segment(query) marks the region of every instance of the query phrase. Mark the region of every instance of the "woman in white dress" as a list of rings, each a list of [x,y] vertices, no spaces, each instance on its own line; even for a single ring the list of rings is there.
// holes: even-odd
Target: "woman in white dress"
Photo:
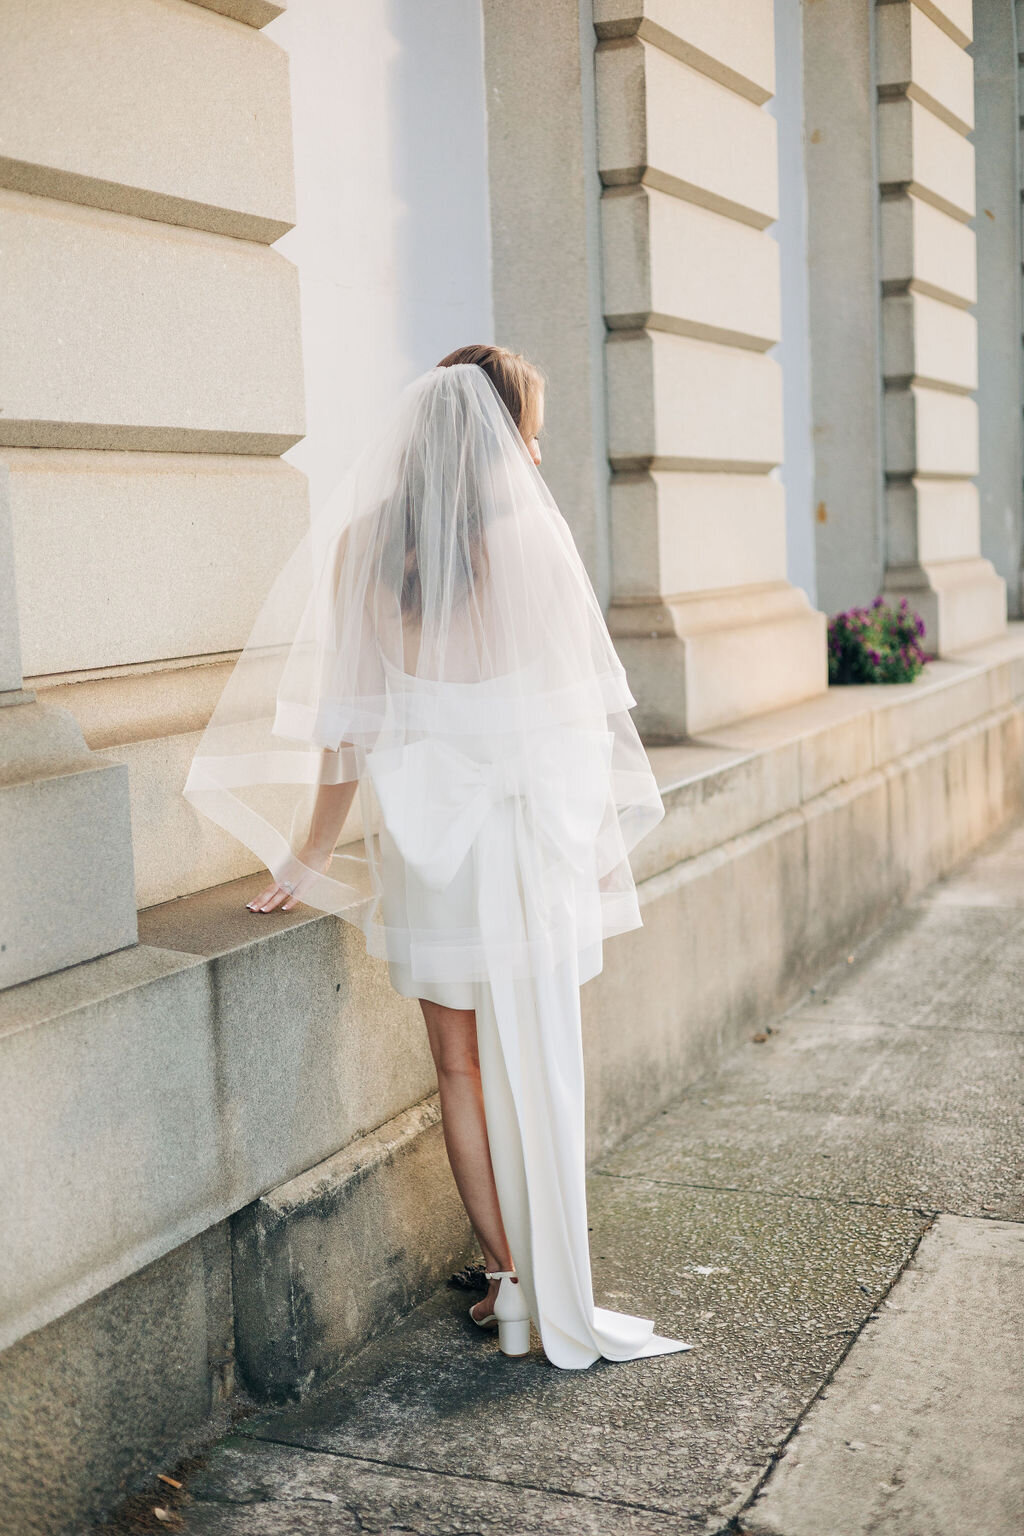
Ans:
[[[690,1348],[653,1332],[653,1321],[594,1306],[585,1189],[584,1083],[579,988],[602,968],[603,939],[641,924],[628,853],[665,812],[628,710],[635,703],[570,532],[538,471],[544,385],[536,368],[506,348],[462,347],[405,388],[386,427],[336,488],[273,585],[199,744],[183,792],[193,805],[259,854],[274,879],[248,906],[254,912],[290,911],[299,900],[358,924],[400,994],[420,1001],[437,1072],[446,1145],[455,1180],[483,1252],[490,1290],[469,1312],[475,1324],[498,1327],[500,1348],[512,1356],[528,1352],[532,1320],[549,1361],[566,1369]],[[334,848],[358,794],[363,842]]]

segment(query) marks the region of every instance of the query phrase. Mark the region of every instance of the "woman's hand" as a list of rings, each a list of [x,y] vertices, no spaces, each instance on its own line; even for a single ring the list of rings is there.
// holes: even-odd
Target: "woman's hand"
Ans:
[[[274,910],[280,905],[282,911],[291,911],[301,898],[302,891],[308,887],[314,878],[314,871],[325,872],[333,856],[333,849],[328,850],[318,845],[306,843],[294,856],[283,877],[295,888],[290,892],[282,883],[274,882],[255,898],[246,903],[248,910],[266,912]]]

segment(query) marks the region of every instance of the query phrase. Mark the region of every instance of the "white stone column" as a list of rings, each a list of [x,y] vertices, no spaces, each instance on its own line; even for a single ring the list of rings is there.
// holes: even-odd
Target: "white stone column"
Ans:
[[[874,81],[874,6],[841,0],[817,0],[803,7],[804,143],[808,228],[808,263],[814,463],[814,511],[817,599],[827,614],[871,602],[883,587],[885,565],[884,478],[881,386],[881,293],[878,267],[879,215],[876,155],[876,89]]]
[[[712,6],[684,0],[595,0],[598,148],[601,179],[611,500],[613,591],[608,621],[638,698],[637,721],[649,741],[668,740],[817,694],[827,686],[825,620],[786,579],[784,490],[771,473],[782,457],[781,384],[778,365],[764,354],[780,338],[778,248],[766,228],[777,216],[776,124],[763,106],[773,93],[774,38],[771,0],[725,0]]]
[[[140,888],[137,846],[152,850],[151,870],[176,859],[215,883],[217,856],[180,793],[191,751],[223,681],[220,671],[244,643],[258,598],[308,522],[305,480],[276,457],[303,434],[297,282],[292,266],[268,246],[294,222],[287,58],[258,29],[283,8],[266,0],[212,0],[209,5],[146,0],[104,0],[70,11],[64,0],[34,0],[32,5],[3,3],[0,102],[0,467],[5,470],[0,536],[9,546],[2,625],[0,832],[5,928],[0,947],[0,985],[22,981],[133,944],[138,905],[181,893],[182,885],[151,874]]]
[[[971,0],[887,0],[877,5],[878,156],[881,205],[882,328],[886,493],[887,566],[884,595],[894,602],[905,595],[925,620],[927,648],[945,655],[994,637],[1006,627],[1006,585],[980,551],[978,493],[973,480],[978,473],[977,326],[971,307],[975,297],[975,237],[969,223],[975,212],[975,153],[968,137],[974,122],[973,62],[966,50],[972,31]]]
[[[978,257],[979,405],[979,493],[982,548],[1006,582],[1009,612],[1016,618],[1022,615],[1021,561],[1024,532],[1024,438],[1021,415],[1024,392],[1024,356],[1021,343],[1024,320],[1020,277],[1022,264],[1019,51],[1019,20],[1013,0],[975,0],[973,56],[975,83],[975,130],[978,211],[974,222]]]

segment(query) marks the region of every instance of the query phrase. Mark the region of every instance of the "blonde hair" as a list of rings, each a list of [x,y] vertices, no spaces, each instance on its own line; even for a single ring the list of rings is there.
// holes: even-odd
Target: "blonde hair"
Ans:
[[[540,423],[540,398],[545,382],[542,372],[521,354],[502,347],[484,344],[462,346],[442,358],[436,366],[445,367],[457,364],[476,364],[485,372],[498,392],[522,435],[527,441],[536,434]]]

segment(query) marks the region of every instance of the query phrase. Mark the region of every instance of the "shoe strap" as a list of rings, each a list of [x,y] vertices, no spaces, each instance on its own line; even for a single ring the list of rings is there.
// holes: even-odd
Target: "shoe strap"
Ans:
[[[484,1271],[486,1278],[516,1277],[516,1270],[509,1270],[507,1271]]]

